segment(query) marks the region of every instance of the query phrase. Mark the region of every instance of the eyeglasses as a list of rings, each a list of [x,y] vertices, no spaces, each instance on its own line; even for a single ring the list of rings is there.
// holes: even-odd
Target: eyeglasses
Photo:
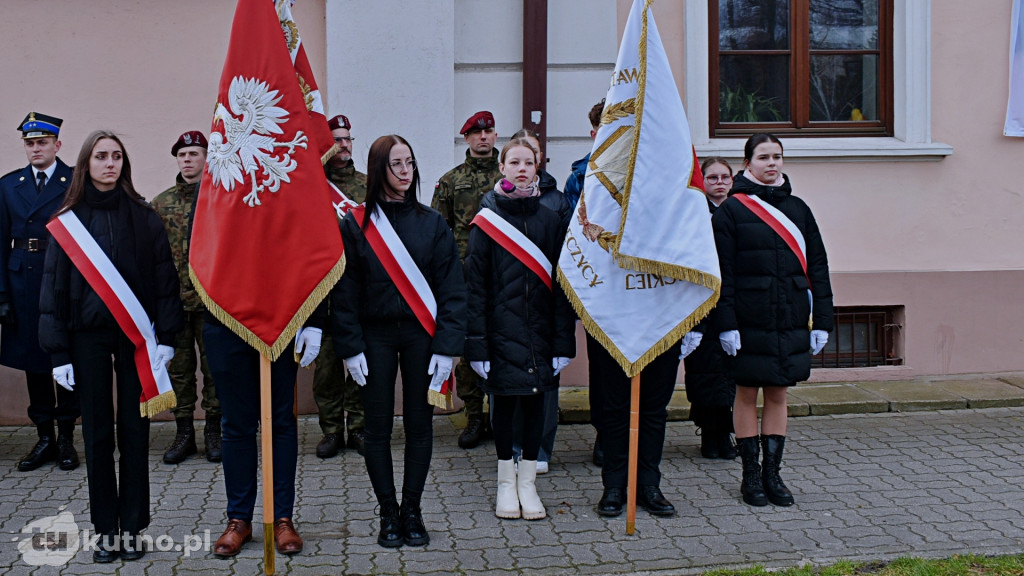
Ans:
[[[343,142],[351,142],[355,140],[355,138],[350,136],[344,136],[340,137],[334,137],[334,142],[339,143],[339,144]]]
[[[719,176],[705,176],[705,181],[712,183],[719,183],[719,182],[723,183],[731,181],[732,177],[728,175],[723,175]]]
[[[403,162],[402,160],[397,160],[389,162],[389,167],[392,172],[398,171],[402,170],[403,167],[407,167],[410,171],[415,171],[416,167],[416,160],[411,160]]]

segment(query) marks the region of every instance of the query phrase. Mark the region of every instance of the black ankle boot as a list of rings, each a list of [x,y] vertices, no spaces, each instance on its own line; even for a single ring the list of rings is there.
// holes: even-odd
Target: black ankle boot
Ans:
[[[738,454],[730,433],[728,432],[723,432],[717,436],[719,458],[721,459],[734,460]]]
[[[207,460],[211,462],[217,463],[222,461],[222,440],[221,417],[218,415],[213,417],[207,417],[206,424],[204,430],[204,442]]]
[[[761,440],[763,452],[762,479],[767,498],[772,504],[779,506],[790,506],[794,504],[794,498],[782,480],[779,473],[785,441],[785,436],[779,435],[762,435]]]
[[[168,464],[178,464],[184,461],[188,457],[197,453],[197,446],[195,440],[195,432],[193,418],[191,417],[176,418],[177,432],[175,437],[170,446],[165,453],[163,457],[163,461]]]
[[[718,435],[709,428],[705,427],[700,430],[701,445],[700,449],[702,457],[709,459],[718,459],[720,456],[720,445]]]
[[[378,536],[378,544],[383,547],[390,548],[396,548],[401,546],[404,542],[401,525],[399,518],[400,509],[396,498],[392,496],[380,501],[380,532]]]
[[[758,436],[737,439],[737,446],[739,454],[742,460],[743,472],[741,491],[744,502],[750,505],[759,507],[768,505],[768,499],[763,486],[759,453]]]
[[[418,497],[413,497],[403,494],[403,500],[400,510],[400,520],[405,544],[411,546],[424,546],[428,544],[430,539],[422,520],[422,515],[420,507],[420,502]]]

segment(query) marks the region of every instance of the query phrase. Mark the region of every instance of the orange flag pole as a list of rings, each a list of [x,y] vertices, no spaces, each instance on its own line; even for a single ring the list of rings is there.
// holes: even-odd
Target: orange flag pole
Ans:
[[[627,488],[627,507],[626,530],[627,535],[631,535],[635,532],[636,510],[636,486],[638,453],[639,419],[640,375],[638,374],[631,378],[631,394],[629,440]]]
[[[271,361],[266,355],[260,354],[260,361],[261,435],[262,451],[263,519],[264,523],[264,572],[269,576],[275,575],[275,558],[273,517],[274,511],[273,452],[271,389]]]

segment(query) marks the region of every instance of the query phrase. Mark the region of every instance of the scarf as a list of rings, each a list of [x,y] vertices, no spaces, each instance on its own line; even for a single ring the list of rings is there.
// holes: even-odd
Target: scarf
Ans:
[[[503,177],[494,187],[496,194],[507,198],[516,199],[540,196],[539,183],[539,177],[533,180],[529,185],[521,188],[516,186],[511,182]]]

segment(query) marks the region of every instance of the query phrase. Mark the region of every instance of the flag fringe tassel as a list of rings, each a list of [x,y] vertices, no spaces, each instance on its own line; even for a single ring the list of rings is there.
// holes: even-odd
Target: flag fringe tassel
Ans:
[[[310,294],[272,345],[269,346],[255,334],[234,318],[211,298],[190,264],[189,275],[203,303],[214,317],[251,346],[272,361],[276,360],[289,345],[297,332],[304,324],[342,276],[346,266],[345,256],[343,253],[338,261]]]
[[[164,411],[170,410],[176,407],[177,401],[175,394],[172,390],[160,394],[155,397],[140,403],[140,412],[142,417],[150,418]]]

